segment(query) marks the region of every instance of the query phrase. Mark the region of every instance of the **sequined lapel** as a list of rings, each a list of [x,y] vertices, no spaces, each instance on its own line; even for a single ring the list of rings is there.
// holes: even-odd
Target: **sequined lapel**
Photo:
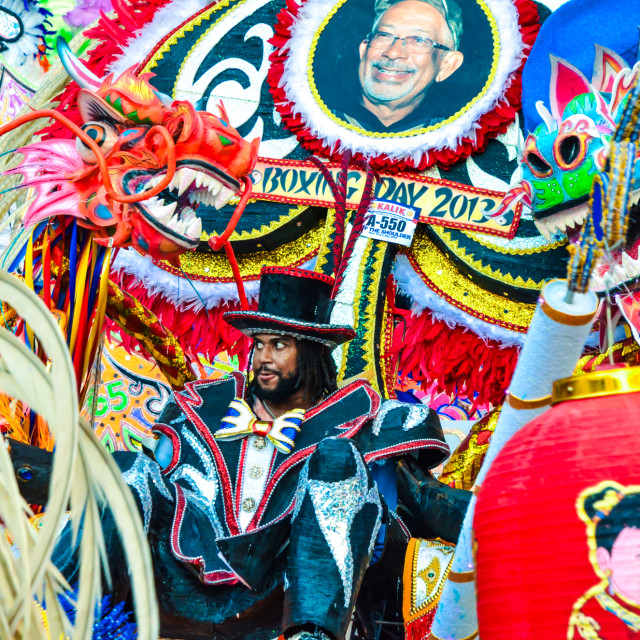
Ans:
[[[366,423],[374,418],[380,406],[380,397],[371,387],[367,381],[356,380],[331,395],[319,404],[308,410],[296,440],[296,447],[290,455],[278,453],[275,460],[274,470],[266,486],[263,498],[248,529],[255,528],[258,524],[262,525],[263,517],[267,512],[274,490],[289,470],[302,462],[310,455],[321,440],[328,437],[350,438],[357,434]],[[275,512],[274,517],[282,515]],[[286,510],[292,508],[291,503]]]

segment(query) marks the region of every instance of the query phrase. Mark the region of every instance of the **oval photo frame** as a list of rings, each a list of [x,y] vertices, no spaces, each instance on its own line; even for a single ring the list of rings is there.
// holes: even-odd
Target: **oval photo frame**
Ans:
[[[286,127],[294,132],[305,147],[335,160],[346,151],[369,160],[377,168],[426,168],[434,164],[449,165],[484,147],[486,140],[504,131],[520,107],[520,74],[526,55],[539,29],[537,10],[532,0],[449,0],[459,7],[457,47],[442,51],[443,45],[426,54],[393,55],[387,51],[407,48],[408,39],[384,35],[388,43],[372,45],[374,25],[378,34],[385,28],[394,36],[421,34],[420,30],[404,31],[392,24],[404,2],[413,2],[412,11],[420,10],[415,1],[426,3],[425,12],[436,12],[435,6],[447,6],[447,0],[386,0],[386,7],[397,8],[395,14],[375,10],[375,0],[303,0],[300,5],[291,0],[281,12],[272,44],[276,45],[268,78],[276,106]],[[381,98],[385,106],[399,104],[403,110],[391,115],[396,121],[381,121],[375,105],[366,99],[382,86],[382,91],[393,92]],[[463,59],[449,75],[441,80],[436,61],[444,58]],[[408,94],[415,105],[407,109],[404,94]],[[422,46],[425,38],[411,41],[411,46]]]

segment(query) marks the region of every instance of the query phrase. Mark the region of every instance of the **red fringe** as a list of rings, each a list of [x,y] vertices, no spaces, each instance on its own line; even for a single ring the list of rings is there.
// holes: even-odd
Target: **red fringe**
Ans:
[[[505,393],[513,375],[520,349],[513,346],[504,347],[498,340],[483,340],[470,330],[457,325],[453,328],[432,316],[430,311],[426,310],[416,316],[407,315],[395,328],[392,350],[394,356],[398,361],[401,382],[409,378],[418,383],[424,391],[452,394],[456,394],[462,399],[473,403],[472,412],[479,406],[489,403],[495,406],[503,401]]]
[[[477,127],[474,132],[475,139],[466,138],[461,141],[457,149],[433,149],[425,151],[420,161],[416,164],[412,160],[402,161],[392,161],[386,156],[382,155],[368,160],[373,169],[384,169],[389,172],[397,172],[412,168],[422,170],[436,163],[445,169],[452,164],[467,157],[477,151],[483,151],[489,139],[505,132],[521,106],[521,74],[526,58],[526,54],[519,69],[514,72],[501,100],[492,110],[484,114],[476,121]],[[295,0],[287,0],[286,5],[278,14],[273,36],[269,41],[275,48],[270,57],[271,63],[267,78],[275,105],[287,129],[294,133],[305,148],[314,154],[320,154],[334,161],[340,161],[339,140],[332,149],[324,141],[314,136],[299,113],[294,113],[284,89],[279,86],[289,49],[286,45],[291,35],[291,28],[297,17],[302,4]],[[538,11],[533,0],[513,0],[518,15],[519,30],[527,52],[533,44],[540,28]],[[352,157],[355,162],[364,160],[361,154],[356,154]]]
[[[112,277],[122,289],[129,293],[148,309],[154,313],[165,327],[174,335],[186,353],[197,359],[195,354],[202,354],[208,361],[213,361],[214,357],[223,351],[238,356],[240,368],[245,369],[251,344],[249,338],[223,320],[224,312],[241,310],[240,303],[236,301],[222,304],[211,310],[178,310],[171,301],[160,295],[151,295],[145,287],[131,275],[123,273],[116,277],[112,272]],[[138,343],[135,339],[127,336],[122,336],[124,346],[130,349]],[[257,301],[249,302],[250,309],[256,309]]]
[[[437,607],[434,608],[422,616],[417,618],[414,620],[405,624],[405,640],[428,640],[435,617]],[[403,588],[410,588],[412,585],[403,585]]]
[[[99,43],[89,54],[86,64],[94,74],[101,78],[107,75],[107,68],[123,50],[139,29],[152,20],[154,13],[171,0],[116,0],[112,3],[117,16],[110,18],[102,12],[96,27],[87,30],[84,34],[87,38]],[[57,110],[63,113],[76,124],[81,124],[81,119],[77,105],[77,97],[80,87],[72,80],[65,88],[53,101],[60,101]],[[40,132],[46,138],[71,138],[75,135],[62,124],[54,122]]]

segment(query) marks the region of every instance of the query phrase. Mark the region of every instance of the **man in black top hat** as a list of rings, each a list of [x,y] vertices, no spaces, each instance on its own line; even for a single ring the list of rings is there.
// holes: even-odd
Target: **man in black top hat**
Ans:
[[[241,373],[222,380],[189,382],[184,392],[174,394],[155,427],[158,439],[153,456],[121,452],[114,455],[138,502],[152,550],[163,637],[183,638],[270,639],[282,633],[288,638],[344,639],[364,576],[374,555],[379,580],[390,572],[383,565],[393,550],[399,559],[392,570],[399,574],[407,538],[394,512],[396,501],[394,460],[410,454],[423,470],[438,465],[449,452],[436,414],[426,407],[382,400],[364,379],[338,387],[331,349],[355,336],[353,328],[330,323],[333,279],[307,270],[263,268],[258,310],[228,313],[226,320],[253,338],[252,379],[247,386]],[[107,519],[107,542],[114,588],[128,584],[127,568]],[[70,530],[64,533],[55,558],[70,580],[75,579]],[[415,472],[410,462],[405,479]],[[379,596],[381,581],[372,591]]]

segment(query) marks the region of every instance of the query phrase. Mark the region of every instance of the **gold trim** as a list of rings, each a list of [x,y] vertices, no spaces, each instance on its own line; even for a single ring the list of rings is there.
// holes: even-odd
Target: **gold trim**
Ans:
[[[246,279],[257,279],[264,264],[279,266],[298,266],[307,260],[316,255],[321,245],[325,230],[325,221],[321,220],[315,227],[296,240],[271,251],[264,251],[247,254],[237,254],[236,256],[242,277]],[[180,256],[181,268],[187,276],[197,276],[202,280],[234,282],[233,273],[229,262],[224,252],[219,253],[187,252]],[[183,275],[174,267],[165,261],[154,261],[156,265],[164,270],[177,275]]]
[[[487,93],[495,79],[501,49],[500,42],[500,34],[494,17],[484,0],[475,0],[484,12],[491,28],[493,43],[493,57],[491,69],[487,80],[481,91],[460,110],[442,122],[425,128],[393,133],[377,132],[371,132],[344,121],[333,114],[328,108],[320,96],[313,75],[313,65],[317,44],[322,32],[338,10],[348,0],[339,0],[327,15],[313,36],[307,60],[307,81],[311,92],[316,104],[328,118],[340,126],[370,138],[401,138],[412,137],[434,131],[451,123],[464,114]]]
[[[480,433],[487,432],[493,435],[503,404],[500,404],[473,425],[469,434],[460,444],[446,463],[442,472],[438,479],[443,483],[458,489],[472,490],[480,469],[482,461],[490,443],[491,436],[483,439],[482,444],[477,444]]]
[[[565,313],[554,308],[549,305],[546,300],[542,299],[540,306],[542,312],[553,321],[566,326],[582,326],[587,324],[594,318],[597,309],[592,313],[577,316]]]
[[[551,403],[551,395],[529,400],[520,398],[510,393],[507,393],[506,400],[510,407],[516,410],[531,410],[545,407]]]
[[[329,242],[335,228],[335,209],[329,208],[327,211],[327,215],[324,226],[324,234],[318,251],[315,268],[313,269],[317,272],[324,273],[324,266],[328,263],[328,259],[334,244]]]
[[[558,404],[564,401],[640,392],[640,366],[634,367],[622,367],[618,369],[599,371],[577,375],[555,381],[553,385],[551,400],[552,405]]]
[[[403,575],[403,586],[402,609],[405,626],[424,616],[438,605],[454,558],[455,546],[438,538],[430,540],[411,538],[409,542],[405,556]],[[416,602],[418,594],[418,579],[425,580],[421,575],[425,569],[418,571],[418,563],[421,549],[426,549],[430,550],[426,553],[432,557],[428,567],[435,558],[440,566],[441,573],[435,590],[418,605]],[[442,554],[443,558],[439,560],[438,555]]]
[[[186,32],[191,31],[196,27],[201,25],[204,20],[208,20],[211,15],[215,12],[225,8],[235,9],[240,4],[246,2],[246,0],[220,0],[216,4],[185,24],[179,29],[173,32],[154,53],[142,70],[143,73],[151,71],[171,48],[181,38],[185,36]],[[223,13],[195,43],[184,58],[176,76],[176,80],[172,94],[173,99],[176,99],[175,92],[176,87],[186,60],[188,60],[193,50],[212,27],[225,18],[229,11]],[[232,7],[228,6],[234,2],[237,3]]]
[[[459,639],[462,640],[474,640],[479,637],[478,636],[478,632],[476,631],[469,636],[465,638]],[[436,636],[432,633],[431,632],[427,640],[444,640]]]
[[[475,581],[475,571],[462,572],[458,572],[451,570],[449,573],[448,580],[455,583],[467,583]]]
[[[628,364],[633,365],[637,362],[636,354],[640,351],[640,345],[634,341],[628,345],[623,342],[618,342],[604,352],[597,355],[591,354],[581,357],[575,370],[574,375],[591,372],[598,368],[605,360],[609,359],[610,355],[621,350],[620,357],[628,362]],[[624,366],[621,361],[620,366]],[[589,365],[588,369],[584,368]]]
[[[446,245],[448,249],[468,266],[474,270],[490,278],[515,287],[533,290],[540,290],[545,283],[544,279],[537,282],[530,277],[525,280],[520,276],[514,278],[509,274],[504,274],[499,270],[494,270],[490,266],[485,264],[480,260],[475,259],[473,255],[468,254],[464,248],[458,245],[458,241],[451,238],[451,232],[447,229],[433,225],[431,229]],[[518,255],[525,255],[525,251],[524,253]]]
[[[414,267],[417,267],[419,274],[428,287],[455,306],[475,317],[493,324],[524,333],[532,320],[536,305],[517,302],[490,292],[476,284],[467,276],[462,275],[451,260],[428,238],[427,231],[418,227],[411,248],[404,251],[410,258]]]

